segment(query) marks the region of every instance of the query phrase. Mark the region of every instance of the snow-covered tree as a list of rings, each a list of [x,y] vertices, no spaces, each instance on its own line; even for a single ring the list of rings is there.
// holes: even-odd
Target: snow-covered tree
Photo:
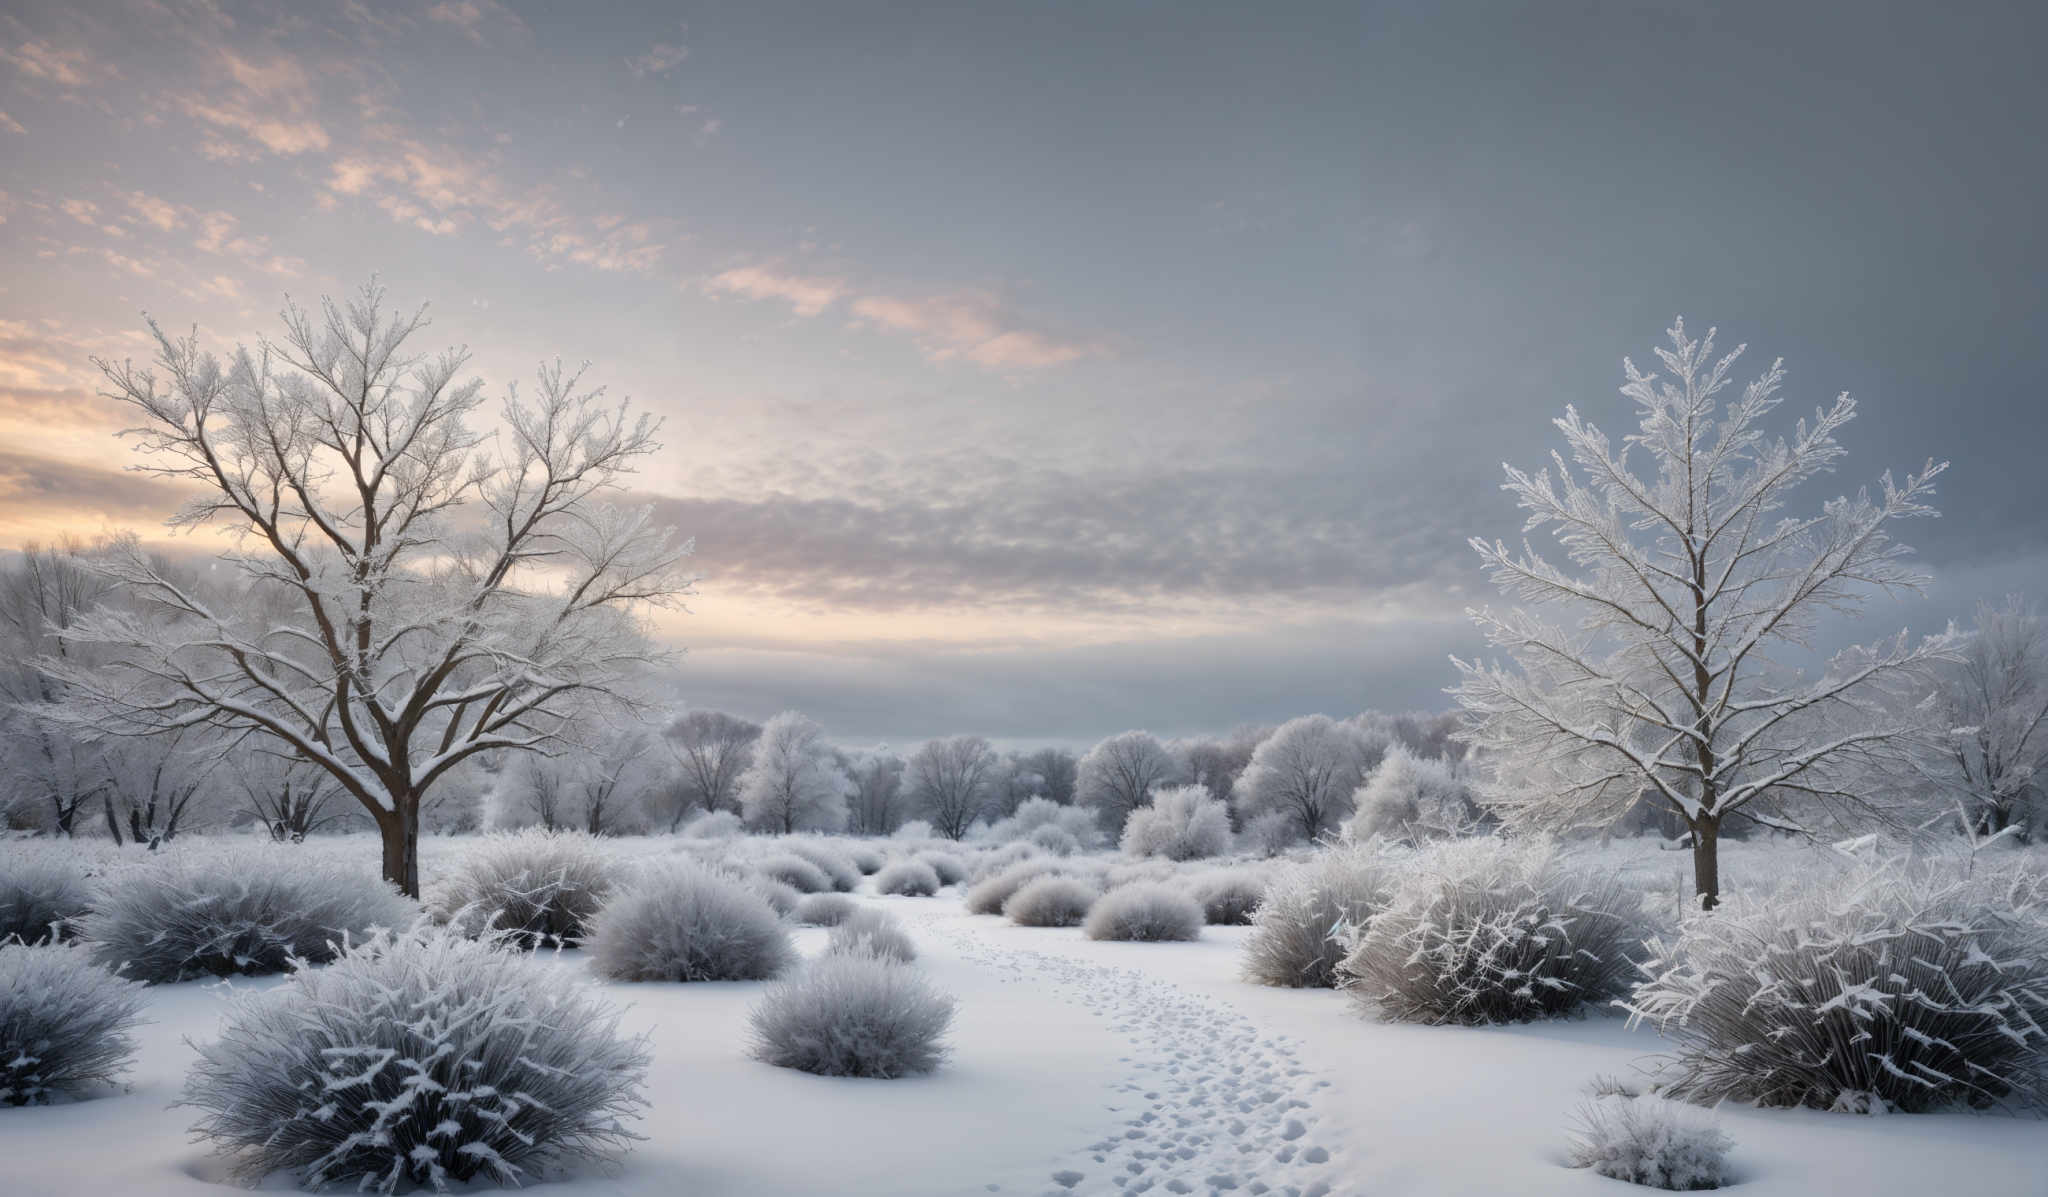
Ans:
[[[1119,835],[1131,811],[1147,804],[1155,786],[1175,783],[1185,778],[1186,764],[1149,732],[1133,730],[1108,737],[1097,744],[1077,762],[1075,801],[1094,808],[1104,825],[1112,835]]]
[[[109,784],[102,794],[103,811],[110,836],[117,845],[125,841],[152,849],[216,815],[218,802],[210,801],[220,790],[221,780],[217,775],[223,753],[235,751],[233,746],[196,730],[112,739],[101,745]]]
[[[1034,751],[1023,758],[1023,765],[1039,779],[1038,794],[1062,805],[1072,804],[1075,800],[1078,760],[1072,752],[1062,748],[1050,747]]]
[[[751,827],[788,834],[801,830],[837,831],[845,825],[850,786],[818,724],[796,711],[784,711],[767,722],[754,746],[751,763],[738,781],[738,799],[747,822]]]
[[[282,339],[239,350],[227,361],[150,323],[158,351],[154,368],[100,361],[110,397],[136,412],[143,470],[195,486],[200,493],[172,522],[175,527],[221,526],[239,542],[223,559],[242,589],[233,603],[197,590],[128,543],[108,556],[105,573],[161,616],[101,608],[78,624],[75,639],[106,652],[111,662],[93,670],[59,662],[54,669],[75,698],[79,724],[102,733],[154,733],[201,727],[265,735],[324,771],[368,812],[382,835],[384,877],[417,896],[420,811],[438,782],[478,754],[550,748],[570,706],[583,706],[655,657],[636,619],[642,604],[670,604],[687,592],[682,547],[645,511],[606,502],[638,460],[657,450],[656,427],[557,364],[541,366],[535,396],[508,395],[496,444],[470,424],[483,399],[481,381],[460,381],[467,355],[456,349],[428,356],[409,349],[426,316],[390,313],[374,284],[345,306],[326,301],[316,314],[288,304]]]
[[[902,814],[899,808],[907,762],[884,746],[848,752],[844,765],[854,787],[850,803],[848,829],[858,834],[885,835],[894,831]]]
[[[345,822],[350,809],[337,803],[339,788],[326,772],[295,757],[275,751],[246,751],[238,753],[228,762],[227,779],[239,794],[241,810],[264,828],[275,842],[302,842],[310,835]]]
[[[1938,670],[1936,691],[1925,706],[1933,749],[1921,755],[1923,770],[1949,802],[1960,802],[1979,834],[1993,834],[2014,826],[2022,836],[2032,836],[2048,771],[2048,619],[2017,595],[1998,605],[1979,603],[1972,635],[1957,660]]]
[[[1317,714],[1290,719],[1260,743],[1234,786],[1234,801],[1240,817],[1247,822],[1277,812],[1286,813],[1303,836],[1312,839],[1335,828],[1351,815],[1353,795],[1375,760],[1372,751],[1373,740],[1358,725]]]
[[[1216,800],[1228,803],[1237,779],[1244,771],[1257,747],[1274,730],[1271,726],[1241,725],[1222,737],[1201,737],[1177,742],[1172,748],[1186,760],[1188,780],[1206,788]]]
[[[670,813],[670,831],[674,831],[693,808],[700,807],[706,811],[738,811],[737,781],[750,762],[751,748],[762,732],[761,725],[719,711],[691,710],[676,718],[664,732],[665,743],[678,764],[679,790]]]
[[[919,811],[940,835],[959,841],[985,809],[991,779],[1001,762],[986,738],[967,734],[926,741],[908,760],[904,777]]]
[[[68,635],[75,624],[103,600],[111,584],[89,564],[89,557],[105,548],[68,540],[55,545],[28,544],[15,559],[0,565],[0,813],[67,836],[79,829],[78,817],[105,799],[110,782],[100,748],[50,716],[67,693],[59,679],[40,663],[44,658],[71,659],[83,651]]]
[[[1515,665],[1460,661],[1457,696],[1468,717],[1467,740],[1498,766],[1487,797],[1510,824],[1541,828],[1608,824],[1647,792],[1682,814],[1693,838],[1695,886],[1704,907],[1718,899],[1718,841],[1723,819],[1735,811],[1790,830],[1869,808],[1875,795],[1844,780],[1877,757],[1902,753],[1908,724],[1886,712],[1899,693],[1925,685],[1928,668],[1953,651],[1952,637],[1898,637],[1835,659],[1817,677],[1803,674],[1772,654],[1803,650],[1822,616],[1855,608],[1870,590],[1915,591],[1927,582],[1890,534],[1895,522],[1935,514],[1927,502],[1943,464],[1827,503],[1812,515],[1785,515],[1802,485],[1837,468],[1845,453],[1834,436],[1857,410],[1846,393],[1782,436],[1762,428],[1781,401],[1782,363],[1775,363],[1722,410],[1718,398],[1742,349],[1716,358],[1713,334],[1691,339],[1680,321],[1659,353],[1668,377],[1643,373],[1626,360],[1623,391],[1636,405],[1640,427],[1617,445],[1570,406],[1558,421],[1572,459],[1553,453],[1556,473],[1506,468],[1506,487],[1528,514],[1523,530],[1551,529],[1575,571],[1541,556],[1525,539],[1519,556],[1501,541],[1472,540],[1497,585],[1517,601],[1560,608],[1569,622],[1552,622],[1527,609],[1471,612],[1493,646]]]

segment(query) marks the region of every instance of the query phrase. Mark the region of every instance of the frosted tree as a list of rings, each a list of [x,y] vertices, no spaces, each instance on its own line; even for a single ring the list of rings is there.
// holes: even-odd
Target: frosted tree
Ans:
[[[1979,604],[1972,634],[1954,662],[1939,669],[1935,694],[1925,703],[1931,749],[1920,757],[1924,772],[1951,801],[1959,801],[1978,834],[1995,834],[2011,827],[2024,836],[2032,835],[2043,783],[2048,777],[2048,619],[2018,596],[2010,596],[2001,605]]]
[[[754,746],[751,763],[738,781],[738,799],[748,826],[786,834],[802,830],[838,831],[845,825],[850,784],[818,724],[797,712],[785,711],[766,722]]]
[[[215,776],[223,757],[235,751],[235,747],[196,730],[156,735],[112,738],[102,745],[108,784],[101,797],[110,839],[153,848],[204,822],[218,804],[210,800],[221,787],[221,779]]]
[[[894,831],[900,817],[899,804],[907,763],[883,744],[872,748],[854,751],[847,754],[844,766],[852,783],[848,829],[858,834],[885,835]]]
[[[905,781],[920,812],[939,834],[954,840],[962,839],[971,825],[983,814],[990,796],[989,791],[1001,761],[985,737],[958,735],[925,742],[910,756],[905,769]]]
[[[664,731],[664,742],[677,764],[680,785],[677,799],[670,813],[670,830],[675,831],[693,806],[701,806],[705,811],[738,810],[737,781],[749,764],[752,747],[762,732],[761,725],[719,711],[693,710],[679,716]]]
[[[227,776],[239,794],[240,810],[263,826],[275,842],[303,842],[308,836],[345,822],[349,808],[336,801],[340,791],[327,772],[280,751],[258,751],[236,752],[227,763]]]
[[[1186,773],[1185,763],[1148,731],[1129,731],[1103,739],[1081,758],[1076,769],[1075,798],[1078,803],[1095,808],[1104,826],[1114,835],[1119,835],[1131,812],[1149,803],[1155,786],[1180,782]]]
[[[1818,818],[1869,813],[1875,796],[1848,779],[1904,749],[1908,724],[1888,712],[1899,694],[1926,685],[1928,669],[1953,651],[1952,637],[1894,638],[1835,659],[1813,677],[1772,654],[1802,653],[1823,616],[1853,610],[1870,591],[1911,592],[1927,582],[1890,534],[1898,521],[1926,516],[1940,463],[1798,516],[1784,514],[1804,484],[1836,469],[1845,453],[1834,436],[1856,413],[1846,393],[1782,436],[1761,427],[1781,402],[1782,363],[1775,363],[1723,409],[1719,400],[1742,348],[1716,358],[1712,336],[1690,339],[1680,321],[1658,353],[1667,375],[1646,374],[1626,360],[1624,393],[1637,407],[1639,427],[1617,445],[1570,406],[1557,421],[1571,459],[1553,452],[1554,473],[1506,468],[1506,488],[1528,514],[1523,531],[1551,530],[1570,566],[1551,562],[1525,540],[1519,554],[1500,541],[1472,540],[1496,585],[1528,608],[1471,611],[1492,646],[1514,664],[1457,661],[1468,742],[1498,766],[1486,797],[1509,824],[1552,829],[1609,823],[1646,793],[1678,812],[1692,833],[1696,890],[1704,907],[1718,901],[1718,840],[1723,821],[1737,812],[1791,831],[1811,829]],[[1555,623],[1530,609],[1541,606],[1562,612]]]
[[[680,568],[687,551],[645,511],[608,502],[639,460],[656,451],[656,423],[582,384],[581,373],[543,364],[534,396],[507,395],[495,438],[472,427],[483,383],[461,380],[466,353],[419,354],[408,348],[426,323],[424,310],[395,315],[373,284],[344,306],[324,301],[317,313],[287,304],[282,339],[237,350],[227,362],[150,322],[157,349],[154,368],[99,361],[111,397],[136,412],[140,468],[200,491],[172,522],[175,528],[219,527],[236,542],[222,559],[241,588],[233,602],[203,593],[128,544],[107,555],[105,573],[154,613],[102,609],[81,620],[75,636],[109,655],[101,669],[57,665],[86,726],[105,734],[169,733],[200,726],[266,737],[327,775],[366,810],[381,834],[383,876],[417,896],[420,814],[437,782],[482,753],[552,751],[569,709],[588,706],[656,657],[638,622],[645,604],[674,604],[689,588]]]
[[[111,782],[102,750],[52,716],[68,693],[58,677],[41,663],[47,658],[65,661],[80,657],[82,649],[70,636],[73,627],[104,599],[110,584],[90,565],[90,557],[105,547],[68,541],[53,545],[27,544],[15,559],[0,566],[0,813],[31,819],[67,837],[78,829],[78,817],[106,799]]]
[[[1352,814],[1353,795],[1377,759],[1372,738],[1355,723],[1341,722],[1321,714],[1299,717],[1283,724],[1257,746],[1235,784],[1233,797],[1239,814],[1247,823],[1263,815],[1284,815],[1309,840],[1333,830]]]
[[[1028,754],[1023,760],[1023,766],[1039,779],[1039,793],[1057,804],[1068,805],[1075,801],[1078,762],[1074,754],[1066,749],[1048,747]]]

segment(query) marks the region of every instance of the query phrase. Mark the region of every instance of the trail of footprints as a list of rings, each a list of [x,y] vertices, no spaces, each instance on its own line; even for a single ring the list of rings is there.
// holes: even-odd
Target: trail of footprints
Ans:
[[[967,959],[1023,980],[1036,979],[1058,996],[1093,1011],[1131,1043],[1131,1055],[1118,1057],[1130,1074],[1117,1088],[1127,1099],[1107,1107],[1118,1119],[1117,1129],[1076,1155],[1076,1162],[1053,1173],[1044,1197],[1083,1197],[1149,1194],[1199,1194],[1205,1197],[1326,1197],[1334,1192],[1330,1151],[1314,1141],[1315,1116],[1306,1097],[1329,1082],[1312,1079],[1284,1038],[1262,1034],[1253,1023],[1223,1004],[1129,969],[1085,963],[1043,953],[993,948],[970,932],[960,946]]]

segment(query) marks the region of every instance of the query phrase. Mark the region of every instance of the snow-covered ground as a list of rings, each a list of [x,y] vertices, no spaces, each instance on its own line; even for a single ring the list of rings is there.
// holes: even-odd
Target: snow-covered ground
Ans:
[[[1564,1134],[1590,1080],[1628,1073],[1660,1048],[1657,1035],[1608,1016],[1507,1028],[1434,1028],[1369,1022],[1337,992],[1261,989],[1236,976],[1245,928],[1207,928],[1193,944],[1096,943],[1075,930],[1029,929],[964,913],[956,887],[932,899],[860,897],[900,916],[918,944],[925,975],[959,1001],[947,1065],[928,1077],[884,1081],[822,1078],[760,1064],[747,1055],[747,1012],[762,983],[601,984],[653,1044],[649,1111],[635,1129],[645,1137],[614,1168],[554,1179],[537,1191],[568,1194],[827,1195],[1274,1193],[1314,1194],[1627,1193],[1618,1183],[1564,1167]],[[171,1108],[193,1054],[187,1042],[216,1034],[223,985],[197,981],[151,989],[138,1058],[124,1088],[60,1106],[0,1110],[1,1190],[11,1197],[87,1193],[220,1194],[223,1170],[187,1133],[194,1111]],[[1738,1189],[1751,1195],[2048,1194],[2048,1122],[2004,1115],[1956,1114],[1877,1117],[1724,1108]],[[544,956],[560,968],[589,972],[574,951]],[[824,931],[796,932],[805,955],[821,950]]]

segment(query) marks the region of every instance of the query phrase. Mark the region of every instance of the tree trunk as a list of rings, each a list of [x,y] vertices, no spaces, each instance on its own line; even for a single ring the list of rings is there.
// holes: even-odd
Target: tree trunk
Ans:
[[[1718,849],[1719,815],[1704,814],[1693,820],[1692,827],[1694,839],[1693,850],[1696,894],[1702,910],[1712,910],[1719,904]]]
[[[395,811],[377,813],[376,820],[382,840],[382,877],[398,887],[403,894],[416,899],[420,897],[418,870],[418,846],[419,824],[417,804],[394,796]]]

